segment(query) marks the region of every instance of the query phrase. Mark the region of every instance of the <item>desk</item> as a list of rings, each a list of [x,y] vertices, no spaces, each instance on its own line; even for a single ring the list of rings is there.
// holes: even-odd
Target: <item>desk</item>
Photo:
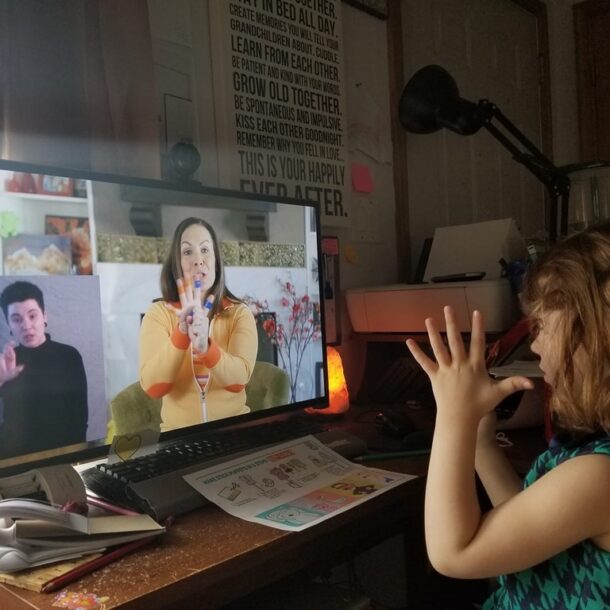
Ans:
[[[292,573],[305,570],[314,574],[341,563],[353,556],[397,534],[402,534],[407,558],[405,578],[410,609],[425,609],[427,564],[423,536],[423,504],[424,478],[417,478],[315,526],[299,533],[290,533],[239,520],[211,505],[179,517],[166,534],[146,547],[68,586],[67,590],[94,593],[101,597],[109,597],[104,609],[139,610],[158,610],[184,608],[208,609],[217,608]],[[0,609],[5,610],[57,610],[52,604],[56,594],[40,594],[0,584]],[[376,467],[417,474],[425,474],[427,457],[405,459],[371,463]]]
[[[68,586],[70,591],[85,591],[109,598],[105,606],[106,610],[119,608],[123,610],[185,608],[210,609],[222,606],[282,577],[300,570],[323,571],[397,534],[405,533],[405,543],[412,551],[417,546],[422,558],[421,565],[425,565],[422,535],[423,479],[415,479],[303,532],[290,533],[239,520],[210,505],[180,517],[164,536],[150,545]],[[0,609],[5,610],[57,610],[52,604],[56,594],[40,594],[0,584]],[[409,570],[410,580],[419,581],[418,570]]]

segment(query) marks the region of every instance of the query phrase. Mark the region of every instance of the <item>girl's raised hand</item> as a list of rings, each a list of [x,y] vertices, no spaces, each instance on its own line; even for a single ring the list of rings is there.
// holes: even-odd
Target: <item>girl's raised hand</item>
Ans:
[[[412,355],[430,379],[436,402],[438,411],[457,414],[458,418],[470,414],[476,422],[488,413],[503,399],[516,391],[533,388],[533,383],[525,377],[512,377],[496,381],[489,376],[485,366],[485,337],[483,319],[479,311],[473,311],[471,339],[469,353],[465,349],[452,308],[447,306],[444,310],[447,340],[446,346],[433,320],[429,317],[425,323],[435,360],[428,357],[413,339],[409,339],[406,343]]]

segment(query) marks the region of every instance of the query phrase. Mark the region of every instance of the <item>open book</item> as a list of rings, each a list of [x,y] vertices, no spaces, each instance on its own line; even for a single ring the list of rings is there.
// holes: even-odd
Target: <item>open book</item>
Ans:
[[[110,547],[163,533],[166,529],[147,515],[117,515],[89,517],[64,510],[46,503],[22,498],[0,501],[0,571],[11,572],[51,562],[77,557],[87,553],[98,552]]]

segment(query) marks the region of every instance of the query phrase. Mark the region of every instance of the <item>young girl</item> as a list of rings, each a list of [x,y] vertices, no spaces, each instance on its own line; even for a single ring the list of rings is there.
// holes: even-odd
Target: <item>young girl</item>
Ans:
[[[435,360],[429,358],[413,340],[406,341],[411,352],[431,380],[438,410],[427,481],[425,505],[425,537],[430,561],[439,572],[457,578],[483,578],[500,575],[498,588],[482,609],[610,609],[610,353],[610,222],[574,235],[557,244],[536,263],[526,277],[521,301],[533,327],[532,351],[538,355],[546,383],[552,387],[551,410],[557,432],[550,449],[539,456],[522,483],[495,442],[495,405],[513,392],[534,387],[530,380],[518,376],[495,382],[485,370],[485,341],[482,314],[473,312],[470,350],[464,348],[453,311],[445,307],[447,347],[432,319],[425,323]],[[494,507],[482,515],[475,488],[475,467]]]

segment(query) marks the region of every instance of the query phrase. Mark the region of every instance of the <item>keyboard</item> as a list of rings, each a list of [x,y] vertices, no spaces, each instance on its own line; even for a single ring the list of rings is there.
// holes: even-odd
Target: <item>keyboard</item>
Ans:
[[[208,501],[183,480],[184,475],[261,448],[311,434],[346,457],[352,457],[366,452],[366,443],[346,432],[328,430],[326,425],[304,418],[291,418],[237,428],[212,431],[175,440],[160,445],[156,452],[125,461],[110,464],[102,463],[81,472],[85,485],[90,491],[119,505],[149,514],[158,521],[187,512],[203,505]]]

